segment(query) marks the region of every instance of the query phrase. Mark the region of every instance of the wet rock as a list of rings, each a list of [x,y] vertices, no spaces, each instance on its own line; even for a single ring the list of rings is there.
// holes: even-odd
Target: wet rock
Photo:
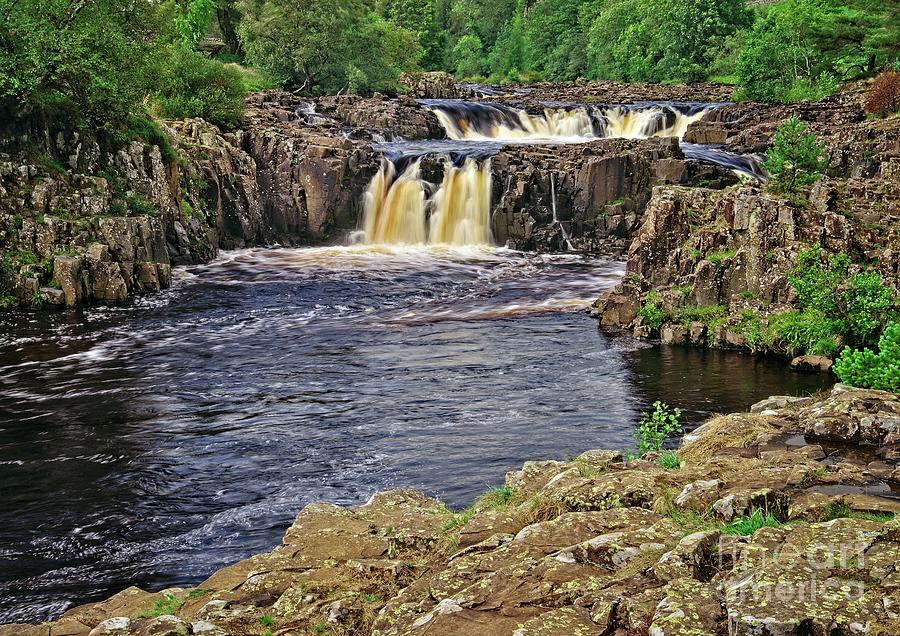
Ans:
[[[801,356],[793,359],[790,364],[791,369],[798,371],[816,372],[823,373],[829,373],[833,365],[833,359],[823,356]]]

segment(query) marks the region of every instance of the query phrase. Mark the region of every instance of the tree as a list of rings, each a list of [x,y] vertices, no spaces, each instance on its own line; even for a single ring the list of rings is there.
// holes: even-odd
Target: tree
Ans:
[[[106,128],[122,125],[148,91],[154,75],[149,67],[158,49],[157,33],[161,30],[158,6],[146,0],[0,0],[0,119],[5,120],[36,114],[57,117],[76,127]]]
[[[778,192],[789,194],[796,194],[803,188],[817,181],[828,165],[827,148],[823,142],[819,142],[815,135],[809,131],[807,125],[796,117],[792,117],[781,124],[773,139],[773,144],[767,153],[767,159],[762,165],[769,174],[771,186]]]
[[[421,51],[420,65],[429,70],[436,70],[442,68],[446,51],[446,35],[436,21],[436,9],[434,0],[389,0],[383,11],[383,15],[393,23],[413,34],[418,41]]]
[[[455,46],[451,54],[451,60],[458,78],[468,78],[481,75],[484,69],[482,64],[483,52],[483,46],[481,41],[477,36],[471,35],[461,37]]]
[[[698,81],[706,77],[712,62],[728,37],[749,24],[750,16],[742,0],[661,0],[652,4],[647,0],[612,0],[604,5],[592,24],[588,38],[589,75],[597,78],[655,82],[665,80]],[[660,28],[657,15],[666,15],[665,28]]]
[[[182,3],[175,2],[175,12],[174,21],[182,40],[188,47],[193,48],[206,34],[209,24],[216,12],[216,0],[186,0]]]
[[[299,3],[289,0],[242,0],[240,6],[244,15],[238,29],[249,61],[269,72],[276,81],[290,88],[309,93],[333,93],[353,87],[363,90],[390,90],[401,72],[414,70],[418,47],[414,37],[410,32],[375,15],[364,0],[321,0]]]

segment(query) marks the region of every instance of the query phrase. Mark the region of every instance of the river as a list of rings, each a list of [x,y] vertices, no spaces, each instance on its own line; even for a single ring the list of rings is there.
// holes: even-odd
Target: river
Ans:
[[[788,373],[783,363],[736,354],[654,346],[600,333],[586,310],[589,303],[621,278],[624,268],[619,262],[569,255],[539,256],[498,249],[350,247],[303,249],[261,249],[227,253],[213,263],[179,270],[173,289],[117,307],[89,307],[67,312],[14,312],[0,317],[0,622],[35,621],[55,616],[71,605],[103,598],[134,583],[151,589],[196,584],[220,566],[275,546],[301,506],[321,499],[347,505],[363,503],[375,490],[413,486],[461,508],[528,459],[563,458],[594,448],[628,448],[638,414],[658,398],[682,408],[691,427],[712,413],[743,409],[769,394],[804,394],[822,388],[820,377]]]

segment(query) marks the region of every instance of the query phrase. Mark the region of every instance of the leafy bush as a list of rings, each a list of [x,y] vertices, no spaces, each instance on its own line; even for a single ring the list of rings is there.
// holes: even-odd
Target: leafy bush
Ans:
[[[867,348],[860,351],[847,349],[835,363],[834,370],[841,381],[854,386],[896,392],[900,392],[900,323],[891,323],[885,329],[879,341],[879,352],[876,353]]]
[[[244,15],[238,27],[248,60],[266,72],[278,83],[309,94],[333,93],[350,89],[361,91],[393,91],[402,72],[416,71],[420,48],[414,34],[374,13],[366,0],[319,0],[315,2],[296,2],[292,0],[240,0],[239,5]]]
[[[805,308],[829,315],[834,315],[839,312],[840,297],[840,288],[848,273],[851,259],[844,253],[828,256],[818,246],[799,250],[797,254],[797,264],[788,275],[788,280],[797,292],[800,305]]]
[[[809,132],[807,125],[796,117],[792,117],[783,123],[777,130],[763,166],[770,176],[770,183],[774,190],[784,193],[795,194],[805,187],[817,181],[829,163],[826,145],[818,141],[815,135]]]
[[[865,112],[882,116],[886,116],[893,113],[900,112],[900,72],[889,70],[879,75],[874,81],[870,89],[865,106]]]
[[[681,419],[681,411],[677,408],[672,408],[659,400],[653,403],[653,411],[643,413],[637,431],[633,434],[638,442],[638,452],[642,454],[661,450],[666,440],[682,432]]]
[[[886,325],[894,310],[895,300],[891,291],[884,284],[880,275],[872,272],[853,276],[847,295],[847,310],[849,325],[855,339],[859,344],[864,345],[874,340]]]
[[[235,128],[240,124],[243,114],[245,92],[242,75],[234,68],[180,46],[173,46],[163,58],[159,79],[159,86],[152,97],[159,115],[166,118],[200,117],[225,129]]]
[[[141,0],[127,4],[117,0],[96,0],[89,2],[46,2],[39,0],[0,0],[0,121],[37,113],[66,121],[77,128],[114,129],[123,123],[144,97],[155,76],[150,67],[157,44],[155,34],[160,28],[157,4]]]
[[[141,115],[133,115],[128,118],[128,123],[124,129],[115,133],[120,142],[125,142],[135,139],[141,139],[150,144],[158,146],[161,150],[162,158],[165,163],[176,163],[180,157],[167,136],[162,130],[158,123]]]
[[[655,330],[659,330],[668,318],[668,314],[661,306],[662,299],[658,292],[653,291],[648,294],[642,306],[638,312],[638,315],[646,320],[648,325]]]

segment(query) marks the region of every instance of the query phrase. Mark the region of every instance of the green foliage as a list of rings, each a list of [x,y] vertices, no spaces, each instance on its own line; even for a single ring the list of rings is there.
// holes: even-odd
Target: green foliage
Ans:
[[[244,14],[238,28],[249,61],[266,71],[276,82],[305,93],[334,93],[348,89],[360,91],[393,90],[401,72],[416,70],[419,47],[414,34],[374,13],[365,0],[321,0],[314,3],[300,3],[289,0],[241,0],[239,6]]]
[[[120,142],[124,142],[140,138],[150,144],[158,146],[161,152],[163,161],[170,164],[178,161],[180,157],[167,136],[162,130],[158,123],[146,117],[139,115],[133,115],[128,118],[126,127],[122,130],[117,132],[116,135]],[[107,178],[112,186],[121,181],[118,177],[112,176]]]
[[[157,111],[161,117],[170,119],[192,117],[201,117],[210,122],[225,129],[232,129],[238,126],[242,120],[244,105],[244,76],[236,69],[180,46],[172,46],[161,59],[158,80],[159,84],[152,97]]]
[[[842,499],[828,503],[823,512],[823,521],[830,521],[841,518],[850,518],[885,523],[892,521],[896,516],[890,513],[880,514],[854,512],[850,506]]]
[[[767,153],[767,159],[762,165],[769,174],[771,187],[779,193],[796,194],[803,188],[817,181],[828,165],[827,149],[824,143],[820,142],[797,117],[793,117],[782,123],[774,137],[772,146]]]
[[[638,312],[638,315],[646,320],[648,325],[655,330],[659,330],[669,317],[667,312],[662,307],[662,299],[658,292],[653,291],[648,294],[642,306]]]
[[[714,264],[720,269],[726,259],[733,259],[736,254],[735,250],[731,249],[729,250],[721,250],[708,253],[705,258]]]
[[[770,316],[769,327],[770,332],[769,341],[777,341],[788,351],[798,353],[832,356],[840,351],[846,331],[846,323],[815,311],[807,310],[802,312],[796,311],[788,311]]]
[[[789,281],[796,291],[801,307],[829,315],[835,315],[838,311],[840,287],[849,270],[850,260],[846,254],[841,253],[828,256],[818,246],[799,250],[796,257],[797,263],[788,276]]]
[[[276,622],[273,616],[269,614],[263,614],[259,619],[259,623],[265,628],[270,628],[275,626]]]
[[[861,350],[846,349],[834,365],[834,371],[842,382],[858,387],[900,392],[900,322],[888,324],[879,340],[877,353],[868,348]]]
[[[12,295],[16,270],[11,259],[7,253],[0,253],[0,308],[5,308],[15,305],[15,299]]]
[[[466,35],[459,39],[451,53],[451,58],[454,70],[458,77],[465,78],[470,78],[480,76],[484,70],[482,59],[484,55],[482,42],[477,36],[471,35]]]
[[[643,413],[638,428],[634,434],[638,444],[638,452],[642,455],[648,452],[661,450],[665,441],[674,436],[681,433],[682,429],[680,420],[682,412],[677,408],[672,408],[659,400],[653,403],[653,411]]]
[[[659,82],[664,80],[695,81],[705,79],[715,58],[726,42],[739,29],[750,24],[750,16],[742,0],[728,0],[721,2],[709,0],[663,0],[653,3],[646,0],[621,0],[600,3],[599,11],[591,25],[587,40],[589,75],[596,78]],[[659,15],[666,15],[665,28],[660,28]]]
[[[216,0],[188,0],[184,2],[178,2],[174,3],[175,12],[174,19],[175,25],[185,45],[192,48],[203,38],[207,31],[209,24],[216,12]]]
[[[130,214],[136,216],[140,216],[144,215],[149,216],[155,215],[157,211],[153,204],[143,196],[135,194],[126,198],[126,206]]]
[[[774,516],[760,509],[755,509],[749,517],[734,520],[722,529],[727,534],[741,536],[752,536],[760,529],[765,527],[778,528],[783,524]]]
[[[156,5],[148,1],[98,0],[87,2],[76,0],[0,0],[0,121],[37,113],[63,119],[77,128],[114,128],[123,123],[145,94],[154,75],[149,70],[156,44],[153,34],[158,24]]]
[[[669,470],[679,469],[681,466],[681,461],[676,452],[666,451],[661,454],[657,461],[657,464],[664,469]]]
[[[676,311],[673,320],[682,326],[686,326],[693,322],[700,322],[707,325],[718,321],[725,318],[728,309],[722,305],[711,305],[709,306],[704,306],[683,308]]]
[[[900,24],[895,11],[890,11],[886,6],[870,0],[783,0],[765,10],[754,26],[738,61],[737,72],[741,98],[773,102],[788,102],[819,98],[834,91],[839,79],[870,75],[897,55],[897,40]]]
[[[801,311],[789,311],[771,316],[769,327],[769,339],[779,341],[789,350],[815,354],[836,355],[846,341],[864,345],[874,341],[895,313],[897,299],[878,274],[871,272],[849,276],[850,260],[844,253],[826,255],[819,247],[800,250],[797,255],[797,263],[787,277],[797,293]]]
[[[418,42],[420,49],[420,65],[427,70],[437,70],[442,68],[446,53],[447,39],[447,34],[441,27],[437,19],[437,8],[432,0],[388,0],[384,9],[384,17],[394,24],[413,34]]]
[[[172,594],[166,593],[163,598],[157,601],[151,609],[138,615],[138,618],[153,618],[165,615],[174,615],[179,611],[185,602]]]
[[[853,277],[846,295],[848,307],[847,312],[849,325],[857,343],[863,345],[872,342],[884,328],[893,313],[895,302],[892,292],[884,284],[881,276],[873,272],[857,275]]]

